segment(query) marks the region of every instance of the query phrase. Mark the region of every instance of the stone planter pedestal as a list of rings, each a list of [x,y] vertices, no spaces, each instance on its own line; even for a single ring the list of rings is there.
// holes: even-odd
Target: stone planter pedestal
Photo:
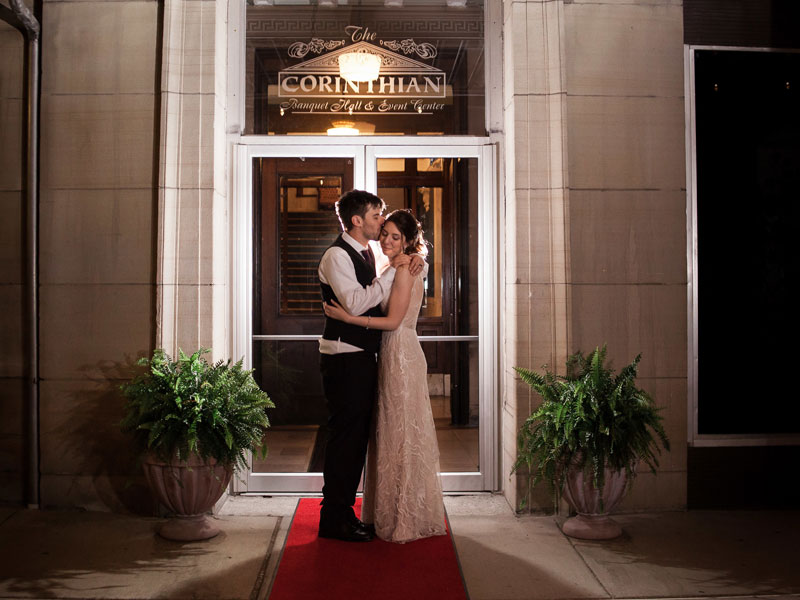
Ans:
[[[159,501],[175,515],[158,530],[159,535],[167,539],[178,541],[196,541],[208,539],[217,535],[220,531],[206,515],[224,492],[230,481],[232,474],[232,469],[211,459],[207,464],[194,455],[186,463],[167,464],[152,456],[148,456],[143,463],[145,476],[151,489]]]
[[[626,493],[627,475],[624,469],[616,471],[605,468],[605,486],[599,490],[593,488],[591,477],[587,477],[580,468],[571,467],[566,474],[567,479],[563,495],[578,514],[566,520],[561,530],[568,536],[581,539],[604,540],[616,538],[622,534],[622,528],[608,516]]]

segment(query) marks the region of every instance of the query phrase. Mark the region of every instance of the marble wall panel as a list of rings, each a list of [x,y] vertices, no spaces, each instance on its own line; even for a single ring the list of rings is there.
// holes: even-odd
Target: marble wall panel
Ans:
[[[501,472],[499,478],[499,486],[509,506],[516,510],[519,503],[517,491],[517,481],[518,477],[515,473],[511,473],[511,468],[514,461],[513,451],[504,447],[501,458]]]
[[[606,97],[569,96],[567,102],[569,119],[568,134],[570,188],[597,189],[655,189],[680,190],[685,186],[684,121],[684,102],[682,98]]]
[[[516,306],[506,306],[507,322],[505,334],[508,342],[513,344],[513,351],[506,356],[515,362],[507,366],[523,366],[529,368],[536,368],[544,364],[561,364],[565,356],[560,356],[561,348],[567,345],[566,332],[559,328],[559,317],[570,300],[568,296],[571,292],[568,286],[563,284],[530,284],[516,286]]]
[[[165,62],[163,66],[162,90],[170,92],[180,92],[192,94],[213,94],[215,90],[215,52],[217,41],[215,36],[217,3],[197,1],[169,2],[166,7],[164,46]]]
[[[212,347],[215,355],[224,353],[227,346],[228,284],[227,177],[225,103],[227,91],[226,53],[217,50],[227,48],[227,9],[222,3],[185,1],[167,4],[164,19],[164,53],[162,85],[159,198],[158,269],[157,307],[158,313],[158,344],[174,351],[178,348]]]
[[[515,169],[514,188],[530,188],[547,189],[560,188],[565,185],[564,144],[564,97],[558,93],[554,95],[529,95],[515,100],[514,133],[515,139],[513,148]]]
[[[546,228],[541,227],[540,216],[541,204],[532,201],[533,191],[526,189],[516,189],[511,192],[512,195],[505,216],[505,255],[506,263],[504,273],[506,283],[515,284],[532,283],[536,278],[535,273],[540,264],[534,260],[537,256],[543,260],[550,256],[549,239]],[[540,251],[539,255],[534,254],[534,248]]]
[[[7,472],[9,473],[0,472],[0,502],[12,504],[20,504],[24,502],[24,496],[23,481],[18,472]]]
[[[521,87],[523,83],[517,82],[519,65],[520,63],[524,65],[527,59],[524,52],[525,40],[520,38],[523,33],[521,16],[525,14],[524,4],[509,4],[503,14],[504,21],[503,28],[503,97],[504,119],[508,118],[507,110],[513,102],[516,88]]]
[[[227,124],[227,96],[218,93],[214,98],[214,107],[212,131],[212,145],[214,158],[212,167],[214,188],[216,193],[227,196],[231,185],[228,180],[229,174],[229,158],[227,152],[228,134],[226,130]],[[220,81],[225,79],[221,76]]]
[[[592,95],[682,97],[684,92],[683,65],[683,12],[680,4],[638,2],[613,5],[575,2],[565,5],[566,31],[567,78],[570,95]]]
[[[563,69],[561,59],[561,34],[563,14],[560,2],[533,2],[531,3],[513,3],[508,9],[509,17],[506,21],[506,34],[504,42],[505,59],[512,62],[505,81],[506,98],[513,94],[549,94],[563,91]]]
[[[49,188],[88,189],[152,188],[155,182],[154,137],[156,111],[154,95],[84,95],[44,96],[42,102],[42,138],[41,155],[43,196]]]
[[[219,2],[214,2],[215,12],[214,46],[215,50],[213,57],[215,71],[214,84],[214,90],[218,100],[224,111],[227,107],[228,79],[230,71],[228,57],[229,21],[229,5]],[[228,119],[224,118],[220,121],[221,127],[221,133],[225,134],[225,127]],[[220,49],[219,53],[215,49]]]
[[[24,436],[20,434],[7,434],[5,435],[0,435],[0,472],[9,474],[14,473],[22,474],[24,466],[23,464],[24,450],[23,446],[24,442]]]
[[[2,377],[0,380],[0,419],[0,436],[13,435],[22,435],[24,431],[24,407],[26,399],[27,378],[19,377]]]
[[[27,379],[23,378],[8,378],[2,377],[0,381],[0,502],[18,503],[22,501],[22,481],[25,470],[25,453],[24,446],[26,442],[24,417]]]
[[[42,284],[77,284],[82,283],[103,284],[148,284],[152,281],[154,268],[154,195],[152,190],[51,190],[41,202],[40,235],[45,242],[41,244],[40,258],[41,280]]]
[[[23,101],[24,89],[24,80],[23,63],[25,55],[23,37],[18,31],[0,20],[0,200],[5,208],[5,199],[2,195],[2,191],[18,191],[22,189],[23,168],[25,159],[23,142],[25,134],[24,112],[25,106]],[[0,234],[7,234],[8,225],[0,224]],[[2,235],[0,235],[0,244],[6,245]],[[5,260],[5,255],[0,253],[0,260]],[[15,211],[11,215],[12,219],[19,213]]]
[[[686,194],[680,190],[654,191],[629,191],[571,190],[569,206],[570,216],[570,273],[572,283],[687,283],[686,247]]]
[[[566,231],[562,224],[566,209],[565,190],[558,188],[550,189],[516,190],[512,216],[506,215],[508,221],[506,239],[507,262],[505,274],[507,283],[536,284],[552,283],[561,284],[566,283],[566,271],[564,246]]]
[[[23,189],[23,171],[25,160],[24,148],[25,128],[24,115],[25,105],[21,98],[0,96],[0,166],[0,191],[18,191]]]
[[[85,380],[43,380],[40,391],[41,471],[48,474],[102,474],[116,475],[133,474],[138,472],[135,453],[130,439],[119,430],[119,423],[124,414],[124,399],[118,387],[133,369],[133,361],[108,361],[102,365],[102,371]]]
[[[161,133],[164,147],[160,168],[161,186],[169,188],[211,188],[214,184],[214,112],[215,100],[212,94],[189,94],[166,92],[161,96],[165,112],[162,116],[164,127]]]
[[[500,409],[502,441],[502,451],[508,453],[515,454],[516,450],[515,440],[519,424],[518,417],[520,413],[525,413],[527,409],[524,400],[526,396],[523,390],[521,394],[516,384],[517,374],[509,367],[503,374],[504,383],[503,388],[504,389],[503,400]],[[506,471],[507,476],[510,471]]]
[[[24,282],[24,272],[25,216],[25,196],[23,192],[15,191],[0,191],[0,214],[4,215],[0,221],[0,285],[9,284],[20,284]]]
[[[2,332],[2,343],[0,343],[0,377],[20,377],[25,375],[26,360],[23,324],[26,308],[24,301],[25,293],[23,286],[18,284],[5,284],[0,286],[0,332]]]
[[[522,469],[515,474],[516,482],[516,491],[517,501],[511,505],[514,510],[519,513],[552,514],[556,511],[554,495],[547,482],[541,481],[534,486],[531,481],[527,476],[527,470]]]
[[[24,91],[24,69],[23,69],[25,53],[24,38],[20,32],[3,21],[0,21],[0,75],[0,98],[13,98],[22,99]]]
[[[163,192],[162,202],[163,218],[162,233],[165,237],[162,241],[159,259],[161,269],[160,281],[181,284],[211,284],[214,280],[215,251],[219,251],[214,242],[214,221],[215,211],[213,190],[207,189],[189,188],[179,189],[166,188]]]
[[[227,359],[230,358],[237,360],[244,357],[240,356],[230,356],[229,347],[229,323],[231,322],[230,315],[229,300],[231,296],[230,291],[230,286],[224,283],[215,283],[211,288],[211,295],[212,309],[214,316],[212,323],[212,336],[207,342],[212,350],[212,355],[213,360]]]
[[[668,403],[666,426],[679,447],[665,459],[667,470],[677,475],[677,490],[663,506],[685,505],[685,452],[686,300],[682,16],[680,1],[584,2],[504,2],[505,93],[507,152],[514,161],[506,167],[504,361],[536,369],[546,362],[563,371],[564,349],[585,351],[608,340],[610,352],[629,360],[638,352],[646,354],[641,373],[650,375],[658,397]],[[504,465],[513,460],[514,450],[508,439],[537,401],[511,374],[504,372],[503,453]],[[507,483],[507,497],[517,499],[526,489],[521,477]],[[654,489],[647,481],[638,496],[651,497]],[[548,494],[543,494],[539,508],[552,506]]]
[[[525,94],[551,94],[565,92],[565,75],[567,63],[564,59],[564,11],[562,2],[534,2],[526,4],[526,48],[525,73],[515,74],[515,80],[523,82]],[[518,91],[522,94],[522,90],[518,87]]]
[[[176,354],[179,348],[187,352],[193,351],[202,346],[213,350],[213,358],[220,358],[226,348],[224,338],[215,337],[216,309],[225,309],[216,305],[214,301],[219,301],[227,289],[223,286],[208,284],[203,285],[187,284],[173,285],[161,284],[159,297],[160,304],[157,308],[159,316],[157,338],[159,346],[172,355]],[[214,288],[223,288],[222,292]]]
[[[42,94],[153,94],[155,90],[157,67],[156,63],[158,6],[156,2],[131,1],[67,3],[49,2],[43,16],[43,29],[48,32],[46,51],[42,55],[44,76],[42,80]]]
[[[88,377],[101,377],[109,364],[122,363],[150,353],[153,347],[153,330],[154,326],[153,301],[154,289],[152,285],[65,285],[43,285],[40,294],[41,317],[40,322],[40,343],[41,375],[43,379],[77,379],[84,380]]]
[[[588,352],[597,346],[607,345],[609,358],[618,366],[626,364],[641,352],[642,356],[639,372],[642,377],[686,378],[687,369],[687,320],[686,285],[590,285],[571,285],[572,323],[570,352],[579,351]]]
[[[505,189],[505,204],[513,203],[513,189],[527,187],[516,183],[517,177],[515,164],[516,140],[515,132],[516,118],[516,108],[519,98],[508,91],[508,82],[513,64],[512,59],[504,58],[503,70],[504,74],[504,96],[502,101],[503,109],[502,121],[505,134],[498,160],[502,160],[504,165],[504,179],[501,183],[501,187]]]
[[[24,276],[24,226],[25,196],[23,191],[25,122],[24,117],[24,70],[25,50],[24,39],[19,31],[0,20],[0,216],[0,314],[0,423],[0,502],[19,503],[23,500],[22,474],[24,469],[24,431],[23,410],[26,360],[22,326],[25,315]]]
[[[657,406],[662,409],[663,425],[671,446],[670,451],[663,451],[659,458],[660,469],[667,471],[687,471],[687,450],[688,428],[687,424],[688,396],[687,380],[683,378],[645,378],[639,377],[636,384],[649,393]],[[648,466],[639,464],[639,472],[649,472]]]
[[[614,512],[623,512],[669,510],[685,510],[687,502],[687,478],[685,470],[673,471],[660,470],[656,475],[648,472],[638,474],[630,491]]]
[[[227,197],[215,189],[213,195],[211,235],[214,241],[214,247],[212,253],[212,282],[216,284],[228,284],[230,275],[229,270],[230,265],[229,254],[230,244],[228,243],[229,225],[229,209]]]
[[[507,154],[509,164],[506,171],[507,183],[507,189],[513,190],[522,189],[529,189],[531,185],[531,135],[529,123],[529,109],[527,96],[513,96],[512,113],[507,106],[506,128],[513,129],[513,133],[510,132],[506,141],[508,149]],[[508,119],[510,115],[514,119]]]

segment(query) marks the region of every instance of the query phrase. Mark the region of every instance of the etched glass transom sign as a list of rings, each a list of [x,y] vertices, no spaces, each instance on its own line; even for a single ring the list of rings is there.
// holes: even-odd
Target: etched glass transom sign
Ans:
[[[247,56],[248,84],[246,133],[264,134],[393,135],[485,135],[484,97],[483,14],[482,2],[447,10],[446,4],[388,8],[384,6],[283,6],[277,5],[247,7]]]

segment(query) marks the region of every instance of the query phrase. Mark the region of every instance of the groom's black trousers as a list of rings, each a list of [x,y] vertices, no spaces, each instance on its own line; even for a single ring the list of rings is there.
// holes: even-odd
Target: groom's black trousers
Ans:
[[[331,355],[321,354],[321,370],[323,387],[329,409],[328,431],[324,467],[323,507],[322,518],[337,518],[340,513],[351,513],[365,461],[373,408],[375,401],[377,378],[377,362],[375,353],[364,351]]]

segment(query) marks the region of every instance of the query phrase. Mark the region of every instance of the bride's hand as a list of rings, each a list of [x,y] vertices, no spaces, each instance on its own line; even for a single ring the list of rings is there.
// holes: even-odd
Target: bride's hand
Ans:
[[[351,316],[336,300],[331,300],[331,304],[323,303],[323,308],[326,316],[333,319],[342,321],[348,323]]]
[[[410,264],[411,258],[408,254],[401,253],[391,259],[390,263],[392,267],[396,269],[402,266]]]

